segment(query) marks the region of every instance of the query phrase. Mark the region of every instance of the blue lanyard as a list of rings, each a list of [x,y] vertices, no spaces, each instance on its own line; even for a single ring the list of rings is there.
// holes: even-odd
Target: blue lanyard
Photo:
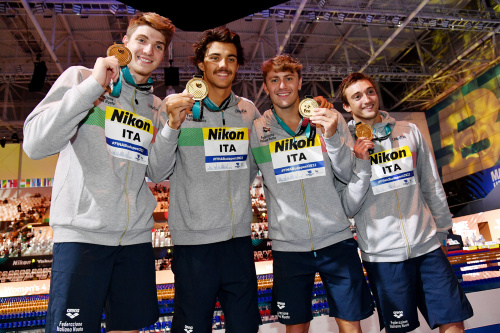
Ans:
[[[204,106],[205,106],[211,111],[216,112],[221,111],[222,113],[222,119],[224,127],[225,125],[225,121],[224,112],[227,107],[228,107],[230,100],[230,96],[224,100],[221,104],[222,105],[218,106],[212,101],[207,97],[201,101],[196,101],[192,108],[193,118],[195,120],[199,121],[202,119]]]
[[[311,133],[311,124],[309,118],[302,118],[301,127],[297,133],[289,128],[283,120],[279,117],[275,111],[273,104],[271,104],[271,109],[277,121],[280,125],[290,136],[294,137],[302,135],[304,133],[309,139],[312,136],[310,135],[315,136],[315,128]]]
[[[154,82],[152,78],[148,78],[148,79],[147,83],[143,84],[136,84],[129,70],[128,66],[123,66],[125,67],[121,67],[121,72],[118,79],[116,83],[113,83],[112,92],[109,94],[114,97],[119,97],[119,96],[121,92],[122,83],[121,78],[121,73],[123,73],[123,76],[126,82],[137,88],[137,89],[145,91],[150,89],[152,86]],[[137,99],[135,98],[136,103],[137,103]],[[137,91],[134,93],[137,94]]]

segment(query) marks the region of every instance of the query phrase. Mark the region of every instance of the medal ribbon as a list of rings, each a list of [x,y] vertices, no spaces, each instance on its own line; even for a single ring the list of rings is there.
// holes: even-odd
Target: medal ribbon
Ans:
[[[315,127],[313,130],[309,119],[310,118],[303,118],[302,116],[301,126],[298,132],[297,133],[289,128],[283,120],[279,117],[275,111],[274,106],[275,105],[271,104],[271,109],[278,122],[283,129],[290,135],[293,137],[299,136],[305,133],[308,138],[311,138],[315,136]]]
[[[310,125],[310,131],[311,131],[309,135],[308,136],[309,139],[314,138],[316,134],[316,125],[311,122]],[[313,96],[311,95],[306,95],[305,98],[313,99]],[[311,119],[307,118],[309,122],[309,120]]]
[[[112,93],[111,91],[110,95],[114,97],[118,97],[120,95],[121,91],[122,82],[121,79],[121,73],[123,73],[123,76],[126,82],[137,88],[138,90],[145,91],[149,90],[153,85],[154,82],[152,78],[148,78],[148,79],[147,83],[143,84],[136,84],[131,73],[130,72],[128,66],[125,66],[121,67],[121,72],[118,79],[116,83],[113,83]]]
[[[203,100],[199,101],[195,101],[194,106],[193,104],[192,111],[193,119],[200,121],[203,115],[202,113],[203,107]]]
[[[224,112],[227,107],[228,107],[230,100],[231,95],[222,102],[220,106],[218,106],[212,101],[207,97],[201,101],[196,101],[192,109],[193,115],[193,119],[197,120],[201,120],[203,116],[203,107],[206,106],[210,111],[215,112],[221,111],[222,113],[222,118],[224,127],[225,125]]]

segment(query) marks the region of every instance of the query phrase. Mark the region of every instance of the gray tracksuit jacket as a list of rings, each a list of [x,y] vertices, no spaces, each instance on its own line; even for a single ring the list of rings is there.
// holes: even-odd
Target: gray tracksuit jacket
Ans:
[[[299,252],[314,251],[353,237],[350,228],[350,223],[344,212],[341,201],[335,185],[341,182],[346,182],[357,177],[357,172],[353,177],[354,156],[346,141],[352,146],[352,140],[346,124],[342,116],[339,117],[338,130],[331,138],[324,139],[318,131],[317,137],[320,145],[317,159],[319,164],[324,163],[325,174],[320,176],[312,176],[321,168],[308,170],[303,177],[291,180],[283,181],[282,170],[286,171],[292,167],[297,168],[301,166],[307,167],[313,163],[314,157],[300,154],[307,141],[296,138],[295,146],[290,143],[295,140],[280,126],[272,110],[267,110],[262,117],[254,121],[251,144],[254,157],[262,174],[268,213],[269,235],[273,242],[273,249],[279,251],[290,251]],[[364,169],[359,171],[369,176],[369,165],[365,164]],[[302,158],[303,160],[299,166],[290,162]],[[356,207],[350,208],[357,211]]]
[[[372,170],[371,182],[365,182],[361,184],[367,191],[364,203],[359,211],[353,215],[357,230],[357,240],[362,253],[362,259],[371,262],[396,262],[423,255],[437,249],[446,238],[447,230],[451,228],[452,221],[445,195],[432,154],[416,125],[402,121],[396,121],[386,112],[380,111],[383,121],[374,125],[375,136],[381,138],[388,136],[383,140],[375,142],[375,148],[371,158]],[[391,177],[400,177],[401,186],[390,189]],[[352,119],[348,124],[354,139],[355,123]],[[409,170],[404,169],[403,160],[407,161]],[[404,157],[403,153],[411,152],[411,158]],[[363,192],[358,186],[356,192]]]
[[[253,217],[250,194],[250,186],[254,179],[257,171],[249,146],[249,132],[253,122],[260,114],[254,104],[248,100],[237,96],[231,93],[228,106],[222,111],[211,111],[205,107],[201,121],[195,121],[189,113],[178,131],[166,126],[161,134],[171,144],[178,149],[174,152],[168,152],[176,163],[167,172],[170,176],[170,189],[169,226],[174,245],[197,245],[221,242],[233,238],[251,235],[251,222]],[[232,169],[223,163],[231,160],[235,163]],[[246,155],[246,161],[240,160]]]
[[[159,108],[161,100],[152,94],[152,89],[141,91],[123,80],[120,97],[110,97],[91,75],[92,70],[79,66],[67,69],[56,81],[46,96],[25,120],[23,148],[30,158],[39,159],[55,154],[59,154],[53,183],[50,224],[54,232],[54,242],[79,242],[111,246],[136,244],[151,242],[151,232],[154,222],[152,214],[156,206],[156,200],[146,183],[145,176],[158,183],[165,178],[164,170],[171,163],[164,152],[176,147],[169,147],[166,140],[156,133],[161,127]]]

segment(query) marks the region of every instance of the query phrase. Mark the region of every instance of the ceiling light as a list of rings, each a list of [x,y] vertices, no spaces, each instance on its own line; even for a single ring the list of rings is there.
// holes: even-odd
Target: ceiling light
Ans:
[[[73,11],[76,15],[80,15],[82,11],[82,6],[79,4],[73,4]]]
[[[449,20],[443,20],[442,25],[444,28],[447,28],[450,22]]]
[[[429,21],[429,25],[432,27],[436,27],[437,23],[437,20],[436,19],[432,19]]]
[[[343,22],[345,18],[346,15],[343,13],[339,13],[337,17],[340,22]]]
[[[387,16],[384,15],[380,16],[379,21],[381,24],[385,24],[386,22],[386,17]]]
[[[484,23],[483,22],[479,22],[476,27],[478,30],[482,30],[484,27]]]
[[[418,18],[417,23],[419,26],[423,26],[425,22],[423,18]]]
[[[58,14],[64,13],[63,12],[63,5],[61,4],[54,4],[54,12]]]
[[[466,30],[467,29],[470,29],[472,26],[471,22],[467,22],[465,25]]]
[[[312,12],[309,12],[308,17],[308,22],[311,22],[316,20],[316,13],[314,11],[310,11]]]
[[[285,16],[285,11],[283,10],[279,10],[277,13],[277,18],[278,16],[277,22],[283,22],[283,20]]]
[[[318,2],[318,6],[321,8],[323,8],[325,5],[327,1],[325,0],[321,0]]]
[[[400,21],[400,17],[398,16],[394,16],[392,20],[393,25],[398,25]]]
[[[42,13],[46,10],[45,9],[44,3],[36,3],[35,6],[35,13]]]
[[[113,4],[109,6],[109,11],[114,15],[115,15],[118,9],[118,5],[114,4]]]
[[[127,6],[127,13],[131,15],[135,15],[136,13],[136,9],[131,6]]]
[[[267,10],[263,10],[262,13],[263,18],[268,18],[270,17],[270,13],[269,9],[265,9]]]
[[[368,23],[372,23],[374,16],[370,14],[369,13],[366,17],[366,22]]]
[[[323,16],[323,18],[324,20],[329,21],[331,17],[331,13],[329,12],[325,12]]]

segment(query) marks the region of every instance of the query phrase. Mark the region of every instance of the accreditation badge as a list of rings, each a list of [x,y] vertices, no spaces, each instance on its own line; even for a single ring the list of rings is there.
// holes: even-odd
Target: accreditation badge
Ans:
[[[404,146],[376,153],[370,155],[372,174],[371,180],[370,181],[373,192],[375,195],[416,184],[414,173],[412,154],[408,146]]]
[[[108,151],[112,156],[147,165],[148,163],[148,148],[153,138],[154,128],[151,120],[129,111],[107,106],[105,120],[105,132]]]
[[[207,172],[214,171],[238,170],[247,168],[247,161],[249,142],[249,132],[248,128],[220,127],[215,128],[203,128],[203,132],[205,155],[205,166]]]
[[[325,165],[319,136],[315,136],[311,138],[304,136],[297,137],[274,141],[269,143],[269,147],[277,183],[292,181],[322,176],[326,175]]]

